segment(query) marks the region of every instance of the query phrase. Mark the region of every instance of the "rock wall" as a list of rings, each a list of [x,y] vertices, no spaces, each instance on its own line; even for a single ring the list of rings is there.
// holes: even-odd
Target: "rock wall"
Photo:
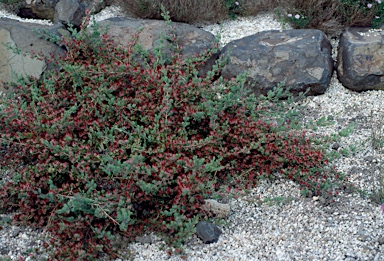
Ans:
[[[336,67],[339,80],[345,87],[355,91],[378,90],[384,90],[384,47],[383,43],[384,33],[380,30],[372,30],[368,28],[349,28],[341,35],[340,40],[337,61],[332,60],[332,47],[326,35],[321,31],[309,29],[277,31],[265,31],[230,42],[221,51],[211,54],[205,66],[201,67],[199,73],[203,77],[212,67],[218,59],[229,59],[221,74],[224,78],[229,79],[247,71],[247,85],[256,94],[265,94],[279,83],[284,83],[285,88],[289,88],[293,94],[306,91],[308,95],[320,95],[326,91],[333,73]],[[76,0],[61,0],[53,4],[55,24],[50,26],[19,22],[14,20],[0,18],[0,42],[16,47],[23,53],[42,51],[44,55],[52,54],[57,55],[65,53],[64,49],[43,39],[36,33],[36,29],[44,29],[59,35],[63,34],[67,25],[71,23],[77,25],[81,24],[85,16],[84,7],[89,6],[88,2]],[[99,22],[101,27],[108,27],[107,31],[117,43],[124,46],[138,29],[142,30],[139,39],[139,43],[150,52],[160,45],[159,34],[164,33],[167,26],[164,21],[152,20],[137,20],[119,17],[121,18],[112,18]],[[21,55],[17,55],[4,46],[0,46],[1,63],[0,70],[0,81],[12,81],[16,79],[14,73],[39,77],[49,68],[46,60],[41,61]],[[178,44],[184,47],[182,54],[185,57],[192,57],[196,54],[200,54],[215,46],[215,37],[210,33],[191,25],[179,23],[172,23],[179,42],[166,41],[165,53],[170,52],[169,46]],[[73,1],[77,1],[77,5],[73,5]],[[30,4],[35,6],[38,1]]]

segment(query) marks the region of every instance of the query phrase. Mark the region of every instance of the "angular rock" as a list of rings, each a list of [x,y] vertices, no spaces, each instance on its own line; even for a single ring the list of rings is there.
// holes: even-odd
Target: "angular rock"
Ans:
[[[373,30],[369,28],[347,28],[345,32],[341,35],[340,39],[337,62],[338,79],[345,87],[355,91],[378,90],[384,90],[384,32],[381,30]]]
[[[23,6],[19,9],[18,16],[25,18],[38,19],[42,19],[49,20],[53,21],[55,10],[55,8],[56,4],[61,0],[27,0],[24,6]]]
[[[65,25],[67,25],[71,24],[77,28],[81,25],[86,14],[85,13],[86,9],[84,4],[83,4],[78,0],[60,0],[56,5],[55,9],[54,22],[57,23],[61,23]]]
[[[224,68],[222,72],[223,77],[229,79],[233,78],[242,73],[248,72],[247,81],[250,81],[246,85],[257,95],[261,94],[266,95],[268,91],[272,89],[281,82],[285,82],[285,88],[290,87],[293,94],[297,94],[308,90],[307,95],[316,95],[323,94],[327,88],[330,82],[333,70],[333,61],[331,55],[331,45],[324,33],[318,30],[300,29],[302,30],[293,30],[279,31],[275,30],[262,32],[240,39],[231,42],[224,47],[221,54],[223,58],[228,58],[229,62]]]
[[[225,218],[229,216],[230,212],[230,205],[228,204],[224,204],[220,203],[215,200],[211,199],[207,199],[203,201],[205,201],[205,204],[202,205],[202,209],[207,212],[210,216],[213,216],[219,218]]]
[[[26,0],[25,3],[20,3],[23,5],[19,9],[17,15],[23,18],[28,18],[49,20],[54,21],[55,14],[59,17],[69,16],[70,15],[65,13],[68,8],[61,8],[58,10],[56,10],[56,6],[60,0]],[[111,0],[105,0],[100,3],[100,1],[95,8],[93,14],[98,12],[107,6],[111,4]],[[81,0],[78,2],[82,5],[87,9],[91,9],[95,0]],[[70,4],[70,2],[66,2],[66,5]],[[60,13],[56,13],[57,11]]]
[[[334,150],[338,150],[340,148],[340,144],[336,142],[332,145],[331,149],[332,148]]]
[[[145,50],[152,52],[161,44],[160,40],[161,40],[160,34],[166,34],[168,30],[168,27],[165,21],[157,20],[137,20],[119,17],[115,17],[99,22],[100,26],[108,28],[107,33],[118,43],[125,47],[131,40],[133,36],[140,27],[141,31],[138,40]],[[175,34],[179,40],[177,44],[184,47],[181,53],[184,58],[187,57],[192,58],[196,54],[200,54],[215,46],[215,38],[213,34],[188,24],[180,23],[171,23],[175,28]],[[199,68],[199,75],[205,75],[212,67],[219,55],[218,53],[211,55],[205,65]],[[172,54],[170,44],[175,45],[172,39],[164,42],[165,47],[163,51],[168,55]]]
[[[196,226],[196,233],[199,238],[206,244],[213,243],[217,242],[219,237],[222,233],[222,231],[215,225],[211,223],[203,221],[200,221]]]
[[[379,245],[384,245],[384,236],[379,236],[379,239],[378,237],[377,241]]]
[[[50,64],[48,64],[46,60],[31,59],[29,55],[23,56],[23,53],[29,53],[33,50],[36,54],[42,52],[47,58],[51,54],[56,56],[64,53],[65,51],[57,45],[45,40],[41,38],[35,30],[47,30],[52,33],[56,33],[60,35],[60,30],[67,32],[62,25],[47,26],[38,24],[24,23],[9,19],[2,18],[0,21],[0,42],[4,43],[17,48],[21,50],[21,54],[15,54],[13,50],[9,49],[5,45],[0,45],[0,81],[6,81],[4,82],[15,81],[17,78],[14,73],[25,76],[30,75],[39,78],[46,68],[50,69]],[[5,91],[1,88],[0,86],[0,91]]]
[[[136,242],[144,244],[152,244],[153,240],[153,239],[152,235],[144,235],[142,236],[137,236],[135,239]]]
[[[0,246],[0,255],[7,255],[10,251],[9,247],[7,246]]]

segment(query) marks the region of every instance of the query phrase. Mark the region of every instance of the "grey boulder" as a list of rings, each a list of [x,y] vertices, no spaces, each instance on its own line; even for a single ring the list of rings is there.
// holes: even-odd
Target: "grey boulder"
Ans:
[[[52,20],[53,22],[53,18],[55,13],[55,8],[56,4],[61,0],[26,0],[25,3],[21,3],[22,5],[19,10],[19,11],[18,15],[22,17],[28,18],[39,19]]]
[[[231,79],[242,73],[247,72],[247,84],[256,95],[262,94],[265,95],[276,86],[280,83],[284,82],[286,88],[290,88],[291,93],[296,94],[301,92],[308,91],[307,95],[316,95],[323,94],[326,90],[330,82],[333,71],[333,60],[331,56],[331,45],[324,33],[318,30],[302,29],[303,30],[269,31],[265,31],[233,41],[226,45],[222,51],[222,58],[228,59],[228,63],[224,68],[222,72],[222,76],[227,79]]]
[[[108,5],[110,5],[112,0],[105,0],[101,2],[100,1],[90,0],[62,1],[64,0],[27,0],[24,2],[20,3],[21,7],[19,9],[18,14],[20,17],[38,19],[42,19],[54,21],[55,17],[73,17],[78,19],[78,15],[73,15],[79,11],[79,7],[87,9],[94,9],[92,13],[96,13],[100,11]],[[94,2],[98,2],[94,8],[93,8]],[[57,9],[57,5],[60,1],[61,3]],[[72,23],[77,21],[69,20]],[[66,21],[69,19],[64,19]]]
[[[141,29],[138,39],[138,43],[147,51],[152,52],[161,45],[161,34],[167,34],[169,29],[165,21],[157,20],[137,20],[119,17],[117,18],[112,18],[99,22],[101,27],[107,27],[107,32],[115,42],[127,48],[127,43],[131,42],[132,38],[140,28]],[[165,47],[163,50],[167,57],[171,57],[172,51],[172,47],[180,46],[182,49],[181,54],[183,58],[192,58],[197,54],[201,54],[205,51],[215,47],[215,38],[213,34],[188,24],[180,23],[172,23],[172,25],[175,29],[174,33],[176,34],[178,41],[176,42],[171,39],[164,42]],[[218,53],[211,53],[207,62],[203,66],[199,67],[199,75],[204,76],[212,67],[219,55]]]
[[[82,23],[85,16],[86,9],[84,4],[77,0],[61,0],[56,4],[55,9],[54,22],[57,23],[61,23],[65,25],[69,25],[70,24],[76,27],[79,27]]]
[[[339,81],[347,88],[359,92],[369,90],[384,90],[384,32],[381,30],[373,30],[369,28],[348,28],[341,36],[339,45],[337,69]]]
[[[29,53],[33,51],[37,54],[41,52],[45,57],[49,58],[51,54],[55,56],[65,53],[65,50],[61,48],[57,45],[46,40],[41,37],[36,30],[47,30],[51,33],[61,35],[61,32],[67,32],[62,25],[58,24],[53,26],[47,26],[38,24],[24,23],[10,19],[0,18],[0,42],[5,44],[0,45],[0,73],[0,80],[2,81],[9,82],[16,81],[19,76],[26,76],[30,75],[39,78],[45,70],[53,68],[53,65],[49,63],[47,59],[40,60],[35,58],[30,57]],[[7,46],[18,49],[22,52],[19,54],[15,53],[14,50],[8,48]],[[0,92],[5,90],[0,87]]]

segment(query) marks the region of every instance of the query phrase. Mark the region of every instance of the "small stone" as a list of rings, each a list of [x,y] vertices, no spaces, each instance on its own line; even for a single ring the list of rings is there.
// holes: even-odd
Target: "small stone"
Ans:
[[[150,235],[146,235],[142,236],[137,236],[135,239],[135,241],[143,244],[152,244],[152,236]]]
[[[366,156],[364,159],[365,161],[372,162],[374,160],[373,156]]]
[[[306,195],[304,196],[307,198],[313,198],[314,194],[311,190],[308,190]]]
[[[205,204],[202,205],[202,209],[211,215],[212,215],[219,218],[225,218],[229,216],[230,212],[230,205],[217,202],[217,201],[212,199],[203,200],[205,201]]]
[[[29,238],[27,234],[25,233],[23,233],[18,236],[21,237],[23,239],[28,239]]]
[[[222,232],[217,226],[212,223],[202,221],[198,223],[196,227],[196,233],[197,235],[205,244],[214,243],[218,241],[218,239]]]
[[[10,234],[11,237],[15,237],[19,236],[20,232],[20,228],[18,227],[13,227],[13,228]]]
[[[372,250],[370,248],[366,246],[362,246],[361,249],[361,251],[365,253],[368,253]]]
[[[368,232],[364,230],[360,230],[357,232],[358,236],[358,240],[363,241],[369,241],[370,238],[368,233],[366,233]]]
[[[5,246],[0,246],[0,255],[5,255],[10,251],[9,247]]]
[[[339,143],[335,142],[332,146],[333,151],[334,150],[338,150],[340,147]]]
[[[319,199],[319,197],[315,196],[314,195],[312,199],[314,200],[312,201],[318,201]]]

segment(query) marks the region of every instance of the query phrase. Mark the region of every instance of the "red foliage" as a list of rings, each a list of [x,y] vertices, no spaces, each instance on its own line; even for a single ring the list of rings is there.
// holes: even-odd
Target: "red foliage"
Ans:
[[[75,259],[96,257],[103,251],[114,255],[115,251],[110,245],[114,239],[108,233],[119,233],[130,239],[148,229],[166,234],[175,240],[182,240],[191,231],[183,232],[182,228],[189,228],[198,214],[204,198],[216,191],[223,185],[230,185],[240,189],[256,185],[259,175],[270,175],[277,171],[309,188],[315,187],[327,179],[316,173],[309,174],[312,167],[320,167],[326,163],[322,152],[314,150],[304,133],[290,132],[284,135],[274,132],[272,126],[257,118],[257,112],[252,112],[243,102],[225,104],[232,91],[222,91],[222,98],[209,103],[217,95],[210,87],[210,79],[198,78],[189,74],[190,70],[177,52],[170,63],[159,63],[157,56],[149,55],[147,65],[135,61],[134,42],[125,50],[119,48],[104,34],[98,41],[92,41],[85,36],[63,41],[68,50],[67,55],[56,61],[60,69],[47,76],[44,80],[17,86],[15,92],[18,98],[6,105],[1,114],[1,138],[9,141],[9,149],[0,165],[14,167],[13,178],[0,189],[2,208],[17,210],[15,220],[24,222],[29,225],[44,226],[54,237],[48,245],[56,246],[55,257]],[[176,224],[179,217],[184,223]]]

